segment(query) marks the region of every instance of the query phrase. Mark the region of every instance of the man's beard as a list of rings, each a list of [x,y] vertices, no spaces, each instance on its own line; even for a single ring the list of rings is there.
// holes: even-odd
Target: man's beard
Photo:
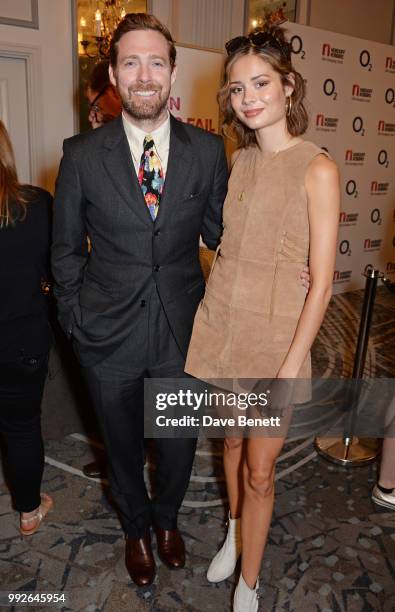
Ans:
[[[145,85],[139,87],[134,85],[128,88],[128,95],[126,96],[121,92],[119,92],[124,110],[132,117],[138,120],[156,120],[167,106],[168,99],[170,91],[164,93],[168,95],[163,96],[163,89],[153,85],[149,86]],[[158,93],[151,99],[142,97],[139,99],[137,95],[133,94],[134,91],[154,91]]]

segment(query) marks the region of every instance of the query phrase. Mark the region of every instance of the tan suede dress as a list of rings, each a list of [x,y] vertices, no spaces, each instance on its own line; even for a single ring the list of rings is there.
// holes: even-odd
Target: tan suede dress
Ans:
[[[313,143],[303,141],[277,153],[263,154],[257,146],[241,150],[232,170],[224,211],[224,232],[213,263],[205,294],[196,314],[185,370],[189,374],[204,380],[235,378],[271,378],[275,377],[290,347],[305,300],[306,293],[300,279],[302,268],[307,263],[309,248],[309,224],[306,193],[304,183],[307,167],[314,157],[325,152]],[[305,379],[311,377],[310,355],[308,355],[298,375]]]

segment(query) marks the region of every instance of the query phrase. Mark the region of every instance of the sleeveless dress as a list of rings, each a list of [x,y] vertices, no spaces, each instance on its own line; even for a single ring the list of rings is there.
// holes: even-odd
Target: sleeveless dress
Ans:
[[[310,141],[303,141],[276,153],[262,153],[258,147],[242,149],[232,169],[224,209],[224,232],[213,262],[204,297],[197,311],[185,367],[185,371],[197,378],[209,381],[242,378],[274,378],[289,350],[306,297],[306,292],[300,281],[300,274],[308,259],[309,247],[309,225],[307,199],[304,183],[307,167],[316,156],[327,153]],[[310,353],[299,371],[298,378],[311,379]],[[295,403],[310,399],[310,383],[302,395]]]

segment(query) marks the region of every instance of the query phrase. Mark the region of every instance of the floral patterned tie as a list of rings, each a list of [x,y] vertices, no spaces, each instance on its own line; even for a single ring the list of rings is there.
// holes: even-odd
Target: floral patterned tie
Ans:
[[[158,212],[161,194],[163,189],[164,181],[163,171],[160,160],[155,149],[154,141],[151,135],[147,135],[144,140],[144,148],[139,167],[138,180],[142,190],[144,198],[150,212],[152,219],[155,220]]]

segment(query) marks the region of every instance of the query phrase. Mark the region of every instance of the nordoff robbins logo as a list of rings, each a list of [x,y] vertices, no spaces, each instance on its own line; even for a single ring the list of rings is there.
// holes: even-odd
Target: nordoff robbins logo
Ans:
[[[380,250],[382,241],[382,239],[372,239],[366,238],[364,241],[364,251],[371,251]]]
[[[391,57],[386,57],[385,64],[385,71],[387,72],[391,72],[395,73],[395,58]]]
[[[372,88],[368,88],[362,87],[361,86],[357,84],[353,84],[352,89],[352,99],[356,101],[369,102],[371,101],[373,90]]]
[[[372,181],[371,184],[371,194],[374,195],[386,195],[388,192],[389,186],[389,182],[382,182]]]
[[[345,270],[339,271],[341,270],[334,270],[333,282],[337,284],[346,282],[350,280],[352,275],[352,270]]]
[[[339,217],[339,222],[340,226],[344,227],[347,226],[354,226],[357,224],[358,220],[359,213],[357,212],[347,213],[343,211],[341,211]]]
[[[318,113],[316,117],[316,129],[320,131],[328,131],[332,132],[336,131],[338,123],[338,118],[324,116],[322,113]]]
[[[325,42],[322,47],[322,60],[337,63],[343,63],[345,53],[345,49],[336,48]]]
[[[393,136],[395,133],[395,123],[390,123],[383,121],[385,120],[380,120],[378,123],[378,134],[381,135],[386,135]]]
[[[364,152],[354,152],[353,150],[349,149],[345,151],[345,164],[348,165],[363,165],[363,164],[365,160],[366,153]]]

